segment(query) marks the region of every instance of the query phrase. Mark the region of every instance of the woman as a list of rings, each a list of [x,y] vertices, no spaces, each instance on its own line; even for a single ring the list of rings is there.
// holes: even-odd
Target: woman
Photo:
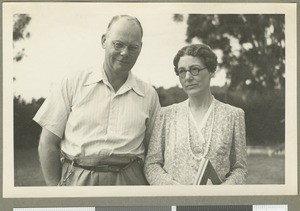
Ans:
[[[145,163],[145,174],[148,181],[151,185],[192,185],[195,180],[201,159],[209,159],[223,184],[244,184],[247,176],[246,161],[245,126],[243,110],[221,102],[215,99],[211,93],[210,86],[210,80],[214,75],[217,64],[217,57],[209,47],[203,44],[194,44],[182,48],[175,57],[173,63],[183,89],[188,94],[188,99],[181,103],[162,108],[151,137],[148,152]]]

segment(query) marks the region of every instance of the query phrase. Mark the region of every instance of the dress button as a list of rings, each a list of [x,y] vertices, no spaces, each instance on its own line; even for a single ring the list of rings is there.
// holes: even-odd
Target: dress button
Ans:
[[[194,149],[195,153],[201,153],[202,152],[202,148],[200,147],[195,147]]]

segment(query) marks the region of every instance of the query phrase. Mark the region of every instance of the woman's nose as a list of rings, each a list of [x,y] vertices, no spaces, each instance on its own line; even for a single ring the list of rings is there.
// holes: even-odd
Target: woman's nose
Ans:
[[[192,74],[188,71],[186,73],[185,79],[191,79],[192,78]]]

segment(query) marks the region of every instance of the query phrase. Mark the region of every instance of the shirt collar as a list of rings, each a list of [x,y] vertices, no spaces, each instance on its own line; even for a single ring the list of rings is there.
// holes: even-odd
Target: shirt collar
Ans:
[[[97,83],[105,79],[106,78],[107,80],[106,74],[105,76],[104,71],[102,67],[99,72],[99,68],[95,68],[88,76],[86,82],[83,84],[86,86],[96,83]]]
[[[131,89],[139,95],[141,96],[145,96],[145,93],[142,86],[138,83],[138,79],[129,71],[129,74],[127,79],[123,86],[121,86],[125,88],[124,92]],[[86,86],[103,81],[109,83],[106,75],[103,68],[102,67],[100,72],[98,67],[91,72],[87,78],[86,82],[83,84]]]
[[[138,83],[138,79],[133,75],[131,71],[129,71],[128,77],[126,81],[123,86],[125,90],[123,91],[126,92],[128,90],[132,89],[134,92],[143,97],[145,96],[145,94],[143,86],[142,87],[140,83]]]

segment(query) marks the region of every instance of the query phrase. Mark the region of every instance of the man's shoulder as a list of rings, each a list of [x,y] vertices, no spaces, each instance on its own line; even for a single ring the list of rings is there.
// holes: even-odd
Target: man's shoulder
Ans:
[[[134,78],[135,83],[139,89],[143,92],[144,92],[145,95],[148,95],[149,93],[156,94],[155,88],[149,83],[144,81],[138,77],[136,75],[132,74],[133,80]]]
[[[77,87],[81,87],[82,85],[86,83],[86,82],[91,76],[95,69],[94,67],[91,67],[87,68],[79,70],[71,71],[67,73],[62,77],[61,76],[61,80],[58,80],[58,84],[59,82],[62,87],[66,86],[73,89]]]
[[[84,81],[92,74],[95,69],[94,67],[90,67],[88,68],[77,70],[70,72],[69,72],[63,76],[63,80],[74,81]]]

